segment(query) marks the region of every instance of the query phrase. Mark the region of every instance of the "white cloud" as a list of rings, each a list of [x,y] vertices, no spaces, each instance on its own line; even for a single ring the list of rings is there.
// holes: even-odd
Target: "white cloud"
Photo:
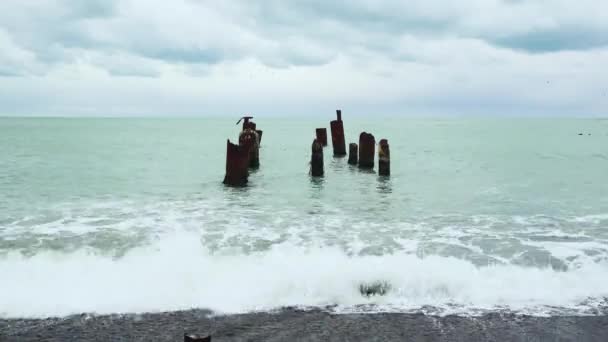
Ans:
[[[359,113],[374,112],[408,113],[427,112],[451,114],[569,114],[592,115],[605,114],[608,105],[605,63],[608,56],[608,3],[586,0],[575,3],[568,1],[470,0],[456,3],[436,0],[384,1],[358,0],[329,2],[318,0],[291,2],[278,1],[138,0],[110,1],[44,0],[37,1],[3,0],[0,5],[0,113],[12,114],[101,115],[224,114],[247,111],[263,114],[308,113],[340,106]]]

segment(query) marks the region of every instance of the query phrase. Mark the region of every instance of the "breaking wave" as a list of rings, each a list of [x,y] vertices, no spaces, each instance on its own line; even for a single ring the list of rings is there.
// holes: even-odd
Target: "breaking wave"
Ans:
[[[422,256],[402,251],[381,255],[351,255],[336,247],[304,247],[285,242],[261,251],[247,253],[235,250],[210,251],[202,244],[200,235],[187,232],[176,232],[152,244],[133,248],[120,257],[100,255],[89,249],[70,251],[42,251],[29,257],[12,251],[0,256],[0,273],[2,280],[0,295],[0,315],[6,317],[37,317],[60,316],[86,312],[99,314],[156,312],[196,308],[210,309],[219,313],[236,313],[274,309],[289,306],[330,308],[337,312],[370,311],[415,311],[432,309],[439,314],[473,314],[489,310],[507,310],[536,315],[563,313],[572,314],[595,314],[604,307],[608,289],[608,262],[591,262],[566,271],[510,264],[479,266],[462,259],[438,256]],[[361,291],[367,284],[383,284],[381,293]]]

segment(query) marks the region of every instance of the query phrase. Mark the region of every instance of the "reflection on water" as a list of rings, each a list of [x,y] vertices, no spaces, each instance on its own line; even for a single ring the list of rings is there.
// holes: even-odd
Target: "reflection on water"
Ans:
[[[359,172],[366,174],[374,174],[376,173],[374,169],[364,168],[358,168]]]
[[[392,192],[392,185],[391,181],[390,176],[378,176],[378,182],[376,187],[377,189],[380,194],[391,194]]]

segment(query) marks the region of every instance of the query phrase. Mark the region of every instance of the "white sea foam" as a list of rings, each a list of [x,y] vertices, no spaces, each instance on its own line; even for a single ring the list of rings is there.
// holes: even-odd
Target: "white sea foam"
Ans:
[[[373,304],[376,311],[417,310],[425,306],[444,308],[444,313],[470,313],[480,310],[502,308],[533,314],[544,314],[549,306],[583,314],[608,295],[608,265],[604,263],[589,263],[566,272],[509,265],[502,265],[479,268],[464,260],[433,256],[423,258],[403,252],[381,256],[349,256],[340,249],[327,247],[305,248],[283,243],[261,252],[246,255],[241,252],[223,250],[221,254],[213,254],[202,247],[199,235],[182,231],[167,235],[155,245],[133,249],[121,258],[115,259],[91,254],[84,250],[70,253],[41,252],[29,258],[13,253],[0,257],[0,315],[6,317],[31,317],[62,316],[77,313],[132,313],[165,311],[194,308],[206,308],[225,313],[269,310],[285,306],[318,306],[337,305],[337,310],[353,311],[360,305]],[[368,298],[359,293],[359,284],[385,280],[392,286],[388,295]]]

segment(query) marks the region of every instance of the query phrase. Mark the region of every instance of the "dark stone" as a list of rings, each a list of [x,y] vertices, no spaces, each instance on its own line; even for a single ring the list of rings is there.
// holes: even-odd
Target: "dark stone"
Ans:
[[[378,282],[360,284],[359,290],[362,295],[367,297],[380,295],[381,296],[386,294],[391,290],[391,286],[388,282],[382,281],[376,281]]]
[[[211,342],[211,336],[207,336],[203,337],[196,335],[189,334],[185,334],[184,337],[184,342]]]

